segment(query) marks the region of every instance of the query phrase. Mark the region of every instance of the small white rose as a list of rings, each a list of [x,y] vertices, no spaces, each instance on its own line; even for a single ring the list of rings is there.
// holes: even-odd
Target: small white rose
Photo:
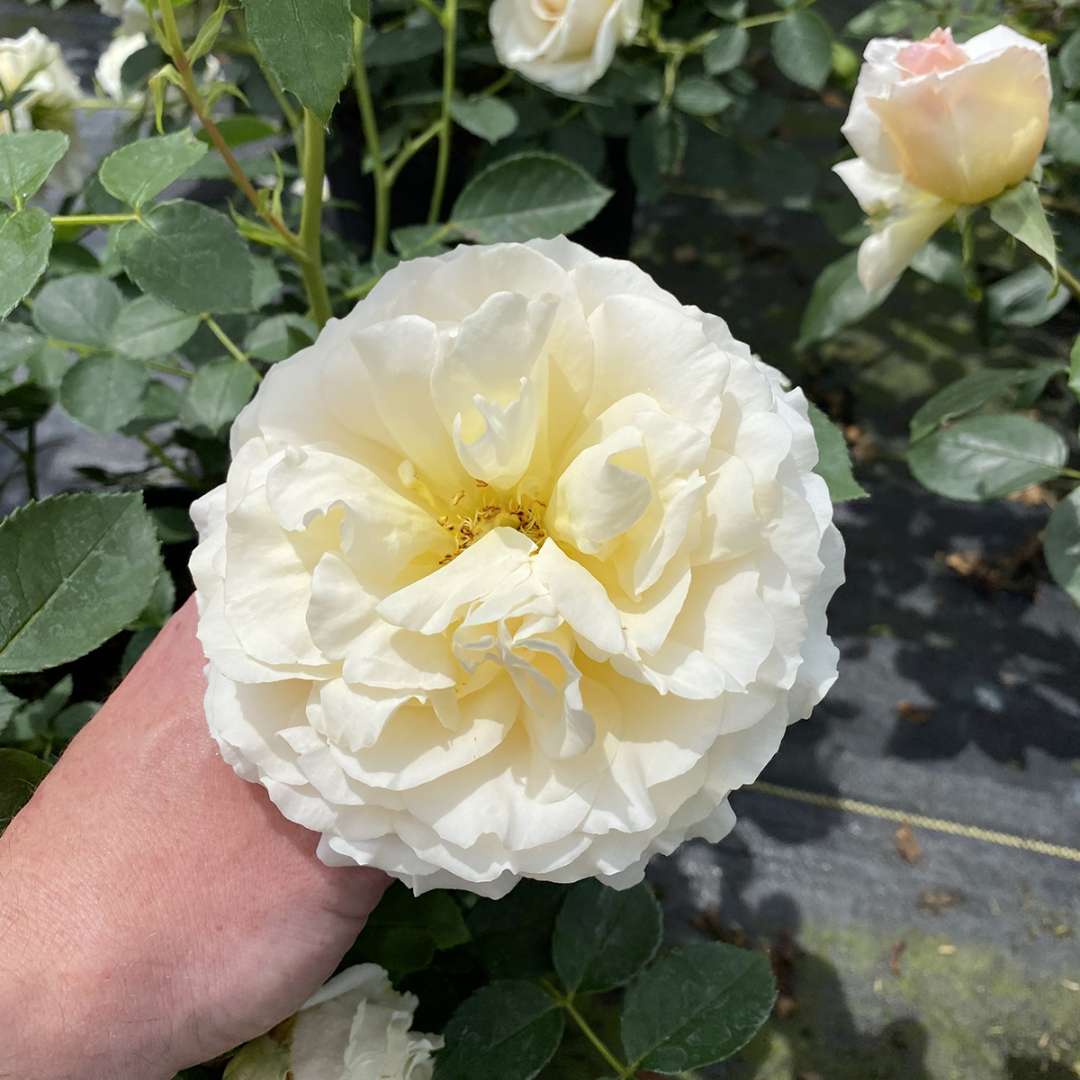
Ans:
[[[92,165],[79,137],[74,106],[81,96],[78,80],[64,60],[59,46],[35,28],[30,28],[20,38],[0,38],[0,88],[4,97],[21,94],[12,110],[0,110],[0,133],[35,129],[62,131],[70,137],[70,148],[51,174],[50,183],[65,194],[74,193],[80,189]]]
[[[331,320],[313,345],[272,368],[234,426],[228,481],[192,507],[201,540],[192,561],[208,675],[205,715],[224,756],[242,777],[262,783],[284,815],[322,834],[318,854],[331,865],[375,865],[420,891],[447,886],[500,897],[523,877],[566,883],[593,876],[617,888],[640,882],[649,858],[695,836],[718,840],[734,825],[728,793],[756,779],[792,721],[806,716],[836,678],[837,651],[827,635],[825,605],[842,578],[842,552],[804,398],[733,338],[723,320],[682,305],[630,262],[602,258],[562,239],[470,247],[400,264],[344,320]]]
[[[490,27],[497,55],[501,63],[535,81],[562,93],[573,94],[582,93],[602,77],[612,62],[616,48],[633,40],[640,25],[642,0],[495,0],[490,11]]]
[[[1002,25],[957,46],[948,29],[939,29],[921,42],[879,38],[869,42],[850,111],[842,130],[858,156],[834,167],[873,222],[875,230],[859,251],[859,276],[868,291],[886,286],[902,273],[923,243],[961,207],[982,204],[1024,179],[1034,167],[1047,135],[1051,89],[1046,48]]]
[[[394,992],[386,972],[376,964],[349,967],[327,982],[290,1021],[272,1033],[247,1045],[235,1056],[226,1075],[242,1080],[276,1080],[286,1073],[291,1080],[431,1080],[434,1063],[432,1054],[443,1047],[442,1037],[410,1031],[418,1001],[413,994]]]

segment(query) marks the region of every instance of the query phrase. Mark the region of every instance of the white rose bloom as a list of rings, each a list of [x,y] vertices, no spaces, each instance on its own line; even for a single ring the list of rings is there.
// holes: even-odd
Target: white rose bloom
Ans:
[[[15,131],[24,131],[34,129],[62,131],[70,137],[69,151],[50,175],[50,183],[65,194],[79,191],[92,165],[81,143],[75,120],[74,104],[82,97],[78,80],[63,59],[59,46],[35,28],[31,28],[18,38],[0,38],[0,89],[5,97],[24,92],[12,111],[0,110],[0,133],[11,132],[13,118]]]
[[[139,102],[143,96],[140,92],[125,91],[122,81],[122,70],[125,62],[133,55],[147,46],[146,34],[142,32],[128,34],[121,34],[113,39],[100,57],[95,72],[95,82],[104,95],[118,103]]]
[[[151,26],[151,20],[147,9],[141,0],[97,0],[97,4],[105,15],[121,20],[121,34],[127,36],[147,32]]]
[[[432,1054],[443,1047],[442,1037],[410,1031],[418,1001],[413,994],[394,992],[386,972],[378,965],[366,964],[347,968],[325,984],[286,1025],[240,1050],[233,1068],[248,1080],[275,1080],[282,1075],[281,1066],[287,1063],[289,1080],[431,1080],[434,1064]]]
[[[671,852],[688,836],[719,840],[735,823],[726,796],[754,779],[777,750],[787,723],[807,715],[836,678],[837,652],[827,635],[825,607],[842,576],[842,552],[803,396],[733,338],[723,320],[681,304],[632,263],[602,258],[563,239],[456,249],[440,258],[418,258],[391,271],[346,318],[329,322],[315,344],[272,368],[234,426],[228,481],[192,507],[201,540],[192,560],[208,674],[206,715],[223,754],[241,776],[262,783],[285,816],[322,834],[318,852],[326,863],[375,865],[420,891],[445,886],[501,897],[523,876],[563,883],[594,876],[618,888],[640,881],[650,855]]]
[[[858,259],[860,279],[868,290],[884,287],[900,275],[923,244],[962,206],[982,204],[1023,180],[1034,167],[1047,135],[1051,89],[1046,48],[1002,25],[957,45],[948,30],[939,29],[922,42],[879,38],[869,42],[850,111],[842,130],[858,156],[834,167],[875,225],[875,232],[862,244]]]
[[[602,77],[612,62],[616,48],[632,41],[639,29],[643,0],[495,0],[490,10],[490,27],[496,52],[501,63],[535,81],[567,95],[582,93]]]

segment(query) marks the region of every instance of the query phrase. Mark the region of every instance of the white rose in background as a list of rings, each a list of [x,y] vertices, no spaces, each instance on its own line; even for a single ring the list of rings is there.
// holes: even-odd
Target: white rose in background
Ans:
[[[141,106],[145,96],[143,91],[125,89],[122,77],[123,67],[129,58],[147,46],[148,40],[144,32],[115,36],[99,58],[95,73],[95,83],[102,94],[118,104],[133,108]],[[200,85],[204,87],[222,76],[223,69],[219,60],[212,53],[205,56],[196,69]],[[170,84],[165,89],[165,99],[170,112],[186,102],[183,93],[179,88]]]
[[[961,207],[982,204],[1026,178],[1036,163],[1047,134],[1051,88],[1046,48],[1002,25],[957,46],[948,29],[939,29],[922,42],[880,38],[869,42],[848,117],[842,130],[858,156],[834,167],[870,218],[875,230],[859,249],[859,277],[867,290],[882,288],[899,276],[929,237]]]
[[[617,47],[631,42],[638,32],[643,0],[495,0],[490,10],[490,27],[497,55],[501,63],[534,81],[566,94],[582,93],[602,77],[611,64]]]
[[[147,9],[141,0],[96,0],[99,7],[107,16],[121,20],[120,32],[122,36],[129,36],[149,31],[152,23]]]
[[[75,104],[82,97],[78,81],[64,60],[59,46],[35,28],[30,28],[20,38],[0,38],[0,89],[4,98],[20,95],[12,110],[0,110],[0,133],[35,129],[62,131],[70,137],[70,149],[51,174],[50,183],[66,194],[79,191],[92,166],[80,140],[76,123]]]
[[[247,1080],[279,1080],[284,1065],[291,1080],[430,1080],[433,1072],[433,1053],[443,1047],[442,1037],[410,1031],[418,1001],[414,995],[394,992],[386,972],[375,964],[366,964],[347,968],[325,984],[292,1019],[271,1034],[243,1047],[233,1060],[227,1073],[242,1076]]]
[[[818,455],[804,397],[733,338],[722,319],[682,305],[630,262],[599,258],[563,238],[456,250],[396,267],[344,320],[331,320],[315,344],[272,368],[234,426],[228,481],[192,507],[201,540],[192,560],[208,674],[206,716],[224,755],[242,777],[262,783],[285,816],[323,834],[318,855],[329,864],[372,864],[422,890],[447,886],[499,897],[524,876],[563,883],[594,876],[618,888],[639,882],[649,858],[691,837],[722,838],[735,822],[726,796],[754,779],[776,751],[788,722],[807,716],[835,679],[837,654],[827,634],[825,606],[842,577],[842,546],[824,481],[812,471]]]
[[[122,80],[122,72],[125,62],[133,55],[147,46],[147,39],[144,31],[115,37],[101,55],[95,70],[95,82],[101,92],[107,97],[118,103],[138,104],[144,96],[140,91],[125,91]]]

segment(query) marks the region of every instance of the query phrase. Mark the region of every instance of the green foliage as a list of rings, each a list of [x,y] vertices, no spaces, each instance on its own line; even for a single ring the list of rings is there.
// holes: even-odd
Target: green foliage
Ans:
[[[227,216],[198,203],[178,199],[157,206],[141,220],[127,223],[120,230],[117,240],[118,253],[124,270],[142,290],[186,313],[247,311],[252,307],[252,262],[247,246]]]
[[[348,0],[307,0],[301,5],[292,0],[244,0],[248,31],[269,68],[285,89],[294,95],[324,123],[328,120],[348,75],[351,59],[351,39],[352,17]]]
[[[204,428],[215,434],[232,421],[251,397],[257,384],[257,374],[250,365],[230,359],[200,367],[190,383],[183,404],[183,419],[188,426]]]
[[[35,207],[0,215],[0,266],[4,267],[0,279],[0,318],[4,318],[31,290],[45,270],[52,241],[53,230],[49,215]]]
[[[197,164],[207,153],[207,146],[193,135],[190,129],[186,128],[176,134],[146,138],[127,145],[113,152],[102,163],[98,177],[104,189],[115,198],[138,209],[153,199]]]
[[[148,370],[141,362],[128,356],[108,353],[86,357],[76,362],[64,375],[60,385],[59,400],[66,412],[91,430],[104,434],[115,432],[139,415],[143,402],[143,395],[149,380]]]
[[[182,312],[153,296],[145,295],[127,303],[119,312],[112,326],[108,343],[111,348],[127,356],[145,360],[166,355],[182,347],[193,335],[199,327],[199,317]]]
[[[38,329],[47,336],[67,342],[91,346],[104,347],[108,345],[113,327],[123,302],[121,292],[114,283],[103,276],[92,274],[74,274],[49,281],[38,293],[33,309],[33,318]]]
[[[795,11],[774,26],[771,43],[773,56],[779,69],[792,81],[811,90],[820,90],[825,84],[832,65],[832,36],[828,25],[818,13],[811,10],[801,9]]]
[[[908,459],[912,472],[926,488],[952,498],[969,501],[983,501],[1004,496],[1032,484],[1042,483],[1057,476],[1066,462],[1068,450],[1063,438],[1049,426],[1020,415],[978,416],[962,420],[920,440],[910,448]]]
[[[715,942],[679,948],[662,958],[638,978],[628,990],[622,1014],[622,1043],[635,1069],[647,1069],[669,1075],[700,1068],[731,1056],[748,1042],[769,1015],[777,992],[766,956]]]
[[[1008,190],[990,204],[991,218],[996,224],[1029,248],[1052,268],[1056,268],[1056,245],[1036,185],[1030,181],[1025,181]]]
[[[818,446],[819,458],[815,471],[826,481],[832,501],[839,502],[868,497],[868,493],[855,479],[846,442],[842,433],[820,409],[809,403],[809,414]]]
[[[496,97],[482,97],[466,98],[456,94],[451,103],[451,113],[455,121],[466,130],[490,143],[494,144],[511,135],[518,125],[518,115],[510,104]]]
[[[435,1080],[533,1080],[554,1055],[563,1036],[564,1022],[562,1013],[551,996],[532,983],[508,980],[494,983],[477,992],[456,1011],[445,1031],[446,1049],[437,1057]]]
[[[623,985],[651,960],[660,944],[662,933],[662,914],[648,885],[642,884],[626,891],[616,891],[592,880],[580,882],[570,889],[558,916],[552,948],[555,968],[564,987],[571,993],[587,993],[610,990]]]
[[[503,159],[478,174],[462,191],[451,212],[451,220],[456,230],[467,239],[483,243],[524,240],[572,232],[595,216],[613,194],[577,166],[552,154],[525,153]]]
[[[1076,488],[1054,508],[1047,525],[1044,542],[1044,549],[1048,568],[1055,581],[1070,594],[1075,601],[1080,605],[1080,488]]]
[[[79,657],[111,637],[137,616],[148,600],[161,565],[154,528],[138,494],[86,494],[61,495],[22,507],[0,522],[0,673],[39,671]]]
[[[56,131],[23,131],[14,133],[0,134],[0,201],[13,209],[19,209],[24,201],[34,195],[45,181],[52,170],[68,150],[70,141],[67,135]]]
[[[857,274],[857,252],[852,252],[825,267],[815,283],[811,297],[803,316],[797,345],[804,348],[831,337],[847,326],[860,320],[884,302],[892,290],[892,285],[869,293],[860,283]]]

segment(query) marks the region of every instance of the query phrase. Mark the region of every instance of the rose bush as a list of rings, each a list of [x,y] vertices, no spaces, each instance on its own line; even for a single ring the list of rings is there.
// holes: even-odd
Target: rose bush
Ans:
[[[561,882],[594,876],[620,888],[640,881],[648,858],[696,835],[719,840],[734,824],[726,796],[758,775],[790,722],[806,716],[836,677],[836,653],[826,634],[825,605],[842,578],[842,553],[803,398],[731,336],[723,320],[681,305],[630,263],[598,258],[566,240],[460,249],[393,270],[345,319],[329,323],[316,343],[274,368],[233,428],[230,478],[192,508],[202,541],[191,563],[200,601],[200,634],[208,659],[207,720],[227,759],[246,778],[262,782],[286,816],[324,834],[318,851],[325,862],[376,865],[422,890],[448,886],[501,896],[523,876]]]

